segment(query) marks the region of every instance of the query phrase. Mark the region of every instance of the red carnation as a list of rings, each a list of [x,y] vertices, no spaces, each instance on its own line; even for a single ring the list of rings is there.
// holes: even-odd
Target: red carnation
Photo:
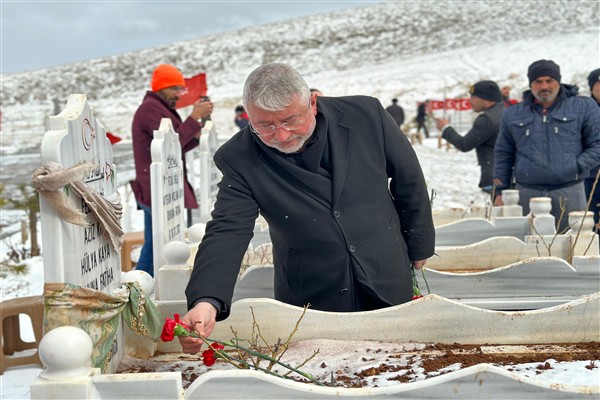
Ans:
[[[214,342],[209,346],[213,349],[216,350],[222,350],[224,349],[224,345]]]
[[[190,331],[192,330],[191,327],[186,324],[180,320],[179,316],[180,315],[176,313],[174,314],[175,322],[178,324],[183,326],[186,330]]]
[[[225,346],[218,343],[214,342],[210,345],[210,348],[202,352],[203,361],[206,366],[209,367],[213,365],[216,361],[217,356],[215,352],[215,350],[223,350]]]
[[[208,349],[202,352],[203,362],[207,367],[208,367],[212,366],[216,361],[215,353],[213,349]]]
[[[174,331],[176,326],[177,326],[177,322],[175,320],[168,318],[167,317],[161,334],[161,340],[165,342],[171,341],[173,340],[175,335]]]

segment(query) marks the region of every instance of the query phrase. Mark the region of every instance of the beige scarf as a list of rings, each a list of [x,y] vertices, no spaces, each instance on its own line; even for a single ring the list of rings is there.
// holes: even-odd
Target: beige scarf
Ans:
[[[106,240],[110,241],[116,252],[120,254],[121,240],[123,233],[120,224],[122,213],[122,207],[119,193],[115,191],[116,197],[114,201],[107,199],[83,182],[82,178],[85,173],[93,169],[93,164],[89,162],[80,163],[66,169],[61,165],[55,162],[46,162],[32,174],[33,186],[55,210],[64,221],[81,226],[88,226],[85,216],[70,202],[62,189],[71,189],[85,201],[94,216],[101,224],[103,235]]]

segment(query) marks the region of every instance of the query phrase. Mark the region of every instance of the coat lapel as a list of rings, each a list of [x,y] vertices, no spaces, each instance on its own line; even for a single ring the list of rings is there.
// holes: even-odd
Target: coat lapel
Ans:
[[[350,126],[344,122],[344,116],[341,110],[334,107],[327,107],[324,113],[328,121],[329,132],[328,130],[332,169],[332,207],[336,208],[342,192],[345,182],[347,171],[349,156]]]

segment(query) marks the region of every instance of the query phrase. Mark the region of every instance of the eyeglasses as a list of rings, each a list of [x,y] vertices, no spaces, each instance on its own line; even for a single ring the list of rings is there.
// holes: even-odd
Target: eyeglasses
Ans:
[[[305,118],[302,119],[284,123],[278,126],[273,125],[261,126],[254,126],[250,121],[249,125],[250,129],[258,136],[263,137],[267,137],[271,136],[275,134],[276,129],[281,128],[287,131],[293,131],[301,128],[307,119],[309,113],[311,109],[309,99],[308,107]]]

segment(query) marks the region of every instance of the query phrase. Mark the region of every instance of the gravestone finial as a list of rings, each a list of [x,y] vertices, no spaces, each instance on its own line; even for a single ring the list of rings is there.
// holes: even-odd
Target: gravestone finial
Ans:
[[[62,326],[52,330],[45,335],[42,339],[39,346],[39,352],[40,358],[45,368],[40,374],[40,377],[50,380],[69,380],[89,376],[92,369],[90,365],[90,359],[92,355],[93,347],[92,341],[88,334],[81,329],[71,326]]]

